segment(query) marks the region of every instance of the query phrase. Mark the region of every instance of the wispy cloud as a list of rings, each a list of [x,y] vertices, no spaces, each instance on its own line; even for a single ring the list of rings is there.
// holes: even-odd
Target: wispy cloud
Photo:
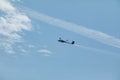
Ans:
[[[41,49],[36,52],[46,55],[44,56],[49,56],[53,53],[49,50],[45,49]]]
[[[15,44],[13,43],[20,42],[22,38],[23,37],[18,34],[24,30],[31,30],[31,21],[24,13],[20,11],[11,4],[10,0],[0,0],[0,10],[1,14],[0,19],[0,39],[1,37],[0,42],[0,47],[4,47],[5,51],[9,53],[13,53],[14,52],[12,48],[12,44],[13,45]]]
[[[23,7],[23,8],[28,15],[36,19],[44,22],[55,26],[58,27],[71,31],[79,34],[83,36],[88,37],[97,41],[105,44],[111,46],[118,48],[120,48],[120,39],[114,37],[105,33],[91,29],[88,28],[83,26],[79,25],[69,22],[55,18],[41,13],[39,13],[29,9],[30,8]]]
[[[42,49],[40,50],[39,50],[36,52],[43,53],[51,54],[52,52],[46,49]]]

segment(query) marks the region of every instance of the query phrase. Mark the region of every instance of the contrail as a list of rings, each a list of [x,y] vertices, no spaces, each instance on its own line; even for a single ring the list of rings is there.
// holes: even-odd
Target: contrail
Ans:
[[[120,48],[120,39],[116,38],[112,36],[99,31],[98,31],[84,27],[85,26],[78,25],[74,23],[69,22],[55,18],[41,13],[36,12],[28,8],[24,7],[22,7],[22,10],[26,12],[29,16],[33,18],[41,21],[55,26],[58,27],[62,28],[69,31],[74,32],[81,35],[92,39],[98,41],[107,45],[112,46],[118,48]]]

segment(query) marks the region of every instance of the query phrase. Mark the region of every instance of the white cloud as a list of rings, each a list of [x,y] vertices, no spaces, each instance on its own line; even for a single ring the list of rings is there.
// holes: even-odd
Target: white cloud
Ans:
[[[24,53],[27,53],[27,50],[23,49],[20,50]]]
[[[20,2],[22,0],[13,0],[11,1],[16,1]]]
[[[0,10],[7,11],[14,11],[15,9],[10,3],[9,1],[11,0],[7,1],[9,0],[0,0],[0,4],[1,2],[0,6]]]
[[[41,49],[36,52],[40,53],[47,54],[51,54],[53,53],[49,50],[45,49]]]
[[[0,36],[1,38],[0,47],[4,47],[5,50],[9,53],[13,52],[12,45],[17,42],[20,42],[22,38],[23,37],[18,34],[18,33],[22,32],[24,30],[31,30],[31,21],[23,12],[19,11],[18,10],[18,9],[13,6],[10,2],[10,0],[0,0],[0,9],[2,16],[0,16]]]

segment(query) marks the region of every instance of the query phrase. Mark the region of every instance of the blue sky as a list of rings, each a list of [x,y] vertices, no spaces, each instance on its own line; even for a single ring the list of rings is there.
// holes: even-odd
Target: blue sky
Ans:
[[[120,47],[120,22],[119,24],[120,18],[120,0],[33,0],[1,0],[0,11],[0,80],[119,80],[120,78]],[[75,45],[65,44],[60,43],[57,41],[60,36],[65,40],[69,40],[70,42],[73,40],[75,41]]]

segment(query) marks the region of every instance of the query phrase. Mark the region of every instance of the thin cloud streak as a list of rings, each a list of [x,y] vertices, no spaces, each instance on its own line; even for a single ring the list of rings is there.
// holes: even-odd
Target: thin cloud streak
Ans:
[[[46,49],[43,49],[36,51],[40,53],[50,54],[52,53],[52,52]]]
[[[55,18],[41,13],[36,12],[30,9],[25,7],[20,7],[23,8],[26,13],[31,17],[33,18],[44,22],[55,26],[58,27],[62,28],[69,31],[74,32],[81,35],[92,39],[105,44],[111,46],[118,48],[120,48],[120,39],[114,37],[105,33],[91,29],[85,27],[80,25],[78,25],[74,23],[69,22]]]
[[[43,54],[45,56],[49,56],[53,53],[49,50],[45,49],[41,49],[36,52]]]

